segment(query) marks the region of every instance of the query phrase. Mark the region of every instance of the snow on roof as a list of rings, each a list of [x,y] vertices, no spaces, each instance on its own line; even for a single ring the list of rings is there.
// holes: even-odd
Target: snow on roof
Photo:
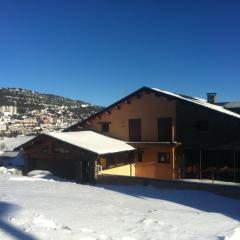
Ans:
[[[44,133],[44,134],[60,140],[81,148],[98,154],[99,155],[128,151],[131,151],[136,149],[126,143],[126,142],[109,137],[90,131],[80,131],[78,132],[54,132]]]
[[[225,103],[223,106],[226,108],[240,108],[240,102],[227,102],[229,103]]]
[[[17,151],[8,151],[6,152],[0,153],[0,160],[3,158],[14,158],[18,156],[19,154],[19,152]]]
[[[15,138],[9,138],[5,137],[4,139],[0,140],[0,144],[3,143],[6,145],[6,149],[4,150],[9,151],[15,151],[13,150],[20,146],[34,138],[36,136],[18,136]]]
[[[184,100],[185,101],[191,102],[196,104],[213,110],[229,115],[240,119],[240,114],[235,113],[231,111],[225,109],[221,106],[220,106],[206,102],[207,101],[203,101],[200,99],[191,97],[179,94],[177,94],[170,92],[161,90],[156,88],[151,88],[155,91],[172,96],[173,97]]]

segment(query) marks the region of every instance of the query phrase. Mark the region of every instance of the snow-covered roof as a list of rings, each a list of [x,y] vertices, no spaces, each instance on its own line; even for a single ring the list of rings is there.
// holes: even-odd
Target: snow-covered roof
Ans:
[[[135,150],[135,148],[127,144],[126,142],[109,137],[90,131],[81,131],[77,132],[53,132],[45,133],[45,135],[52,137],[70,144],[81,148],[98,154],[99,155],[114,153]]]
[[[240,102],[229,102],[221,104],[223,107],[228,108],[240,108]]]
[[[27,142],[33,139],[36,136],[18,136],[15,138],[9,138],[5,137],[4,139],[0,140],[0,144],[3,143],[6,145],[6,149],[3,150],[8,151],[14,151],[14,149],[15,149]]]
[[[19,152],[17,151],[8,151],[6,152],[0,153],[0,160],[4,158],[14,158],[18,156],[19,154]]]
[[[223,108],[224,107],[220,106],[206,102],[207,101],[202,101],[201,99],[187,96],[179,94],[177,94],[170,92],[161,90],[156,88],[152,88],[152,90],[157,91],[157,92],[165,94],[179,99],[199,105],[213,110],[216,111],[229,115],[240,119],[240,114],[238,114]]]

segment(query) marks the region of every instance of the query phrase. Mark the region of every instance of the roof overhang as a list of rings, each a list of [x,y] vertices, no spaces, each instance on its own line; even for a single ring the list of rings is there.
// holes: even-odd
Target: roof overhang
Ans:
[[[122,152],[133,151],[136,149],[123,141],[106,136],[92,131],[79,131],[77,132],[52,132],[44,133],[35,138],[36,139],[42,136],[45,136],[56,139],[79,148],[93,153],[100,156],[101,155],[112,154]],[[34,144],[34,138],[30,141]],[[25,148],[24,147],[25,143],[21,147]]]
[[[135,147],[142,146],[165,146],[176,147],[180,145],[181,145],[181,143],[175,142],[147,142],[141,141],[143,142],[126,142],[132,146],[137,146]]]
[[[139,89],[123,98],[107,107],[98,112],[83,120],[69,127],[62,131],[70,131],[76,127],[80,126],[108,111],[124,102],[128,102],[127,101],[135,96],[139,96],[143,93],[153,93],[157,96],[162,96],[170,99],[175,100],[186,103],[192,104],[199,107],[218,113],[235,118],[240,120],[240,114],[230,111],[220,106],[213,104],[208,103],[205,101],[198,98],[190,97],[185,95],[172,93],[172,92],[165,91],[155,88],[143,87]]]

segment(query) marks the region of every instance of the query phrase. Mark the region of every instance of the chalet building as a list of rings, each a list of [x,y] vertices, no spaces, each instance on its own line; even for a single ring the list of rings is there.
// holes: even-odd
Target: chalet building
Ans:
[[[134,165],[130,173],[128,165],[118,166],[118,160],[110,158],[101,158],[100,163],[103,169],[103,173],[108,174],[128,175],[151,178],[162,179],[195,178],[211,178],[225,180],[236,180],[240,181],[240,115],[215,104],[215,93],[208,94],[208,101],[183,95],[173,93],[147,87],[143,87],[92,116],[72,126],[64,131],[74,131],[91,130],[112,137],[123,140],[136,149]]]
[[[61,133],[42,134],[27,144],[22,145],[22,149],[25,156],[25,163],[26,171],[34,169],[50,170],[58,175],[77,179],[81,181],[92,181],[96,179],[96,174],[111,174],[160,179],[201,178],[212,178],[216,179],[240,181],[240,115],[215,104],[215,93],[208,94],[208,101],[200,99],[151,88],[143,87],[88,118],[66,129]],[[106,152],[100,152],[99,148],[106,148]]]

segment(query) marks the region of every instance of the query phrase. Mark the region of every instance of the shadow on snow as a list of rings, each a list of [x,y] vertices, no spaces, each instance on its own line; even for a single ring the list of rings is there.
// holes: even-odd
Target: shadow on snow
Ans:
[[[233,199],[225,197],[211,193],[203,191],[185,190],[169,189],[159,188],[148,186],[141,186],[137,185],[133,186],[113,185],[96,185],[96,187],[100,187],[109,190],[117,192],[135,197],[145,199],[150,198],[168,201],[186,206],[203,211],[211,213],[217,213],[222,214],[233,219],[240,221],[240,200]]]
[[[7,214],[17,211],[19,208],[18,206],[4,202],[0,201],[0,229],[15,239],[20,240],[37,240],[36,238],[28,234],[21,230],[9,223],[5,220]]]

